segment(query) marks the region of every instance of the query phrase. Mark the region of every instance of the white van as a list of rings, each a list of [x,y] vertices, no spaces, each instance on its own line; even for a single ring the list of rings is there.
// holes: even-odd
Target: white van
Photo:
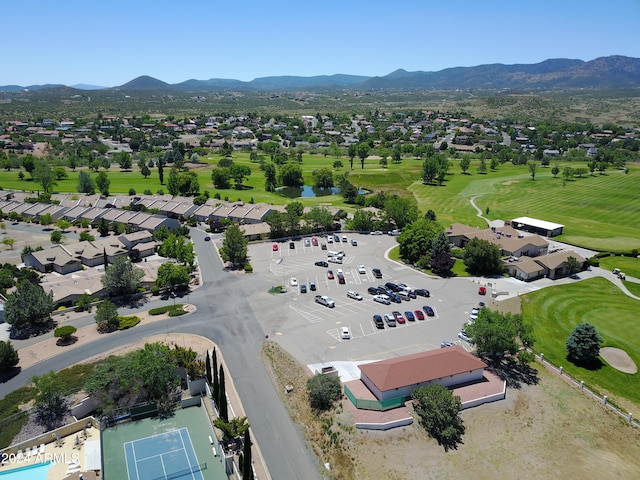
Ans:
[[[342,258],[337,256],[330,256],[332,257],[328,257],[328,262],[331,263],[342,264]]]

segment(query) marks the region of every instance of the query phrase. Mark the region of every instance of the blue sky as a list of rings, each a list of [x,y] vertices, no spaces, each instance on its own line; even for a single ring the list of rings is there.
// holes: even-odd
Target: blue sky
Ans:
[[[258,77],[277,75],[309,76],[339,73],[372,76],[383,76],[397,69],[435,71],[451,67],[498,63],[536,63],[549,58],[569,58],[587,60],[615,54],[640,58],[640,0],[537,0],[529,2],[497,1],[368,0],[260,0],[218,1],[113,0],[97,2],[89,0],[31,0],[26,7],[24,2],[2,2],[0,36],[3,46],[0,85],[27,85],[51,83],[117,86],[141,75],[149,75],[172,84],[189,79],[231,78],[248,81]]]

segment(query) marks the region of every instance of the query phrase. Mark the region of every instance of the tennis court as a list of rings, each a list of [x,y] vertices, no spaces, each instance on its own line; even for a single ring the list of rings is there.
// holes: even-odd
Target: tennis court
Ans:
[[[164,480],[177,479],[204,480],[201,470],[206,469],[206,463],[199,464],[189,433],[188,428],[180,428],[140,439],[123,443],[129,480]]]

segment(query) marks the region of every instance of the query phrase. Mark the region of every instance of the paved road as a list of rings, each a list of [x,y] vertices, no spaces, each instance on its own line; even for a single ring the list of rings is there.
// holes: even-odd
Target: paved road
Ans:
[[[290,418],[268,376],[260,356],[264,334],[248,302],[258,284],[250,277],[223,272],[221,264],[212,242],[203,242],[204,232],[193,229],[192,234],[202,271],[204,285],[190,294],[188,302],[197,306],[198,310],[193,314],[137,327],[125,332],[116,332],[86,345],[82,345],[27,369],[0,385],[0,397],[28,383],[34,375],[40,375],[51,370],[58,371],[94,355],[141,340],[157,333],[195,333],[211,339],[220,346],[229,370],[271,474],[274,479],[320,479],[319,465],[315,456]],[[95,322],[91,316],[69,322],[77,327]],[[142,309],[119,309],[122,314]],[[160,302],[156,301],[144,306],[143,311]]]

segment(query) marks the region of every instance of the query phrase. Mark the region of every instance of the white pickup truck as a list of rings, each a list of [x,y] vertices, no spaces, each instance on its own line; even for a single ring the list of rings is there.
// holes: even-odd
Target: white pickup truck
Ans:
[[[321,304],[330,308],[334,308],[335,304],[334,300],[330,297],[323,295],[316,295],[315,298],[315,302]]]

